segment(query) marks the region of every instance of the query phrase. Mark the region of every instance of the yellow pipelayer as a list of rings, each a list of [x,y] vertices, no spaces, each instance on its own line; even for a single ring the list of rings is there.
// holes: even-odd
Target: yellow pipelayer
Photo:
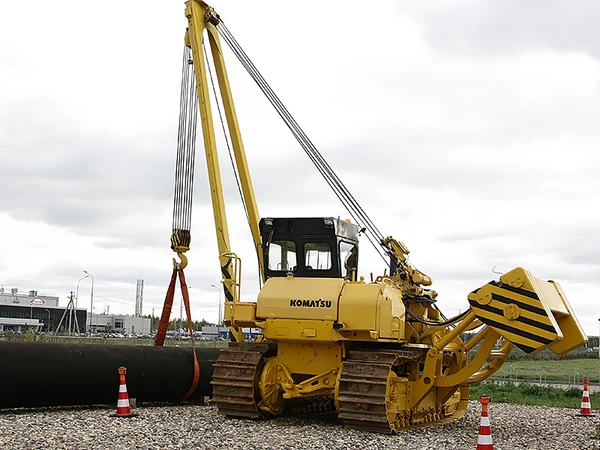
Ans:
[[[346,425],[385,433],[416,425],[446,421],[462,417],[467,405],[469,385],[486,379],[502,365],[514,344],[531,354],[545,348],[561,354],[586,343],[586,338],[558,283],[535,278],[520,267],[468,294],[470,309],[454,318],[446,320],[435,304],[437,293],[429,288],[432,279],[408,264],[408,247],[393,238],[380,236],[361,209],[353,209],[381,247],[384,255],[390,258],[389,272],[368,281],[358,275],[358,235],[362,230],[354,223],[332,218],[260,218],[250,176],[221,49],[220,36],[232,47],[288,124],[324,176],[352,208],[356,208],[353,199],[247,59],[213,9],[202,1],[188,0],[185,11],[189,24],[185,41],[192,51],[225,296],[224,320],[236,341],[222,351],[213,375],[214,400],[223,414],[255,418],[281,414],[287,409],[309,411],[335,409]],[[255,248],[264,284],[255,303],[239,301],[241,262],[231,251],[216,147],[203,42],[207,38],[209,42]],[[242,327],[261,328],[260,342],[243,342]],[[458,335],[469,330],[479,330],[465,343]],[[476,352],[468,363],[468,352]]]

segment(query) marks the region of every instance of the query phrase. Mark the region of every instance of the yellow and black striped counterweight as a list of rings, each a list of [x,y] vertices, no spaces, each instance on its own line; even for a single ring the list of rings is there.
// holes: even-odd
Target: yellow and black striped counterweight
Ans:
[[[544,281],[535,277],[528,271],[519,267],[501,276],[499,281],[492,281],[469,294],[468,299],[472,309],[480,320],[497,331],[504,337],[527,353],[535,353],[547,347],[560,355],[585,343],[587,339],[558,283],[551,281]]]

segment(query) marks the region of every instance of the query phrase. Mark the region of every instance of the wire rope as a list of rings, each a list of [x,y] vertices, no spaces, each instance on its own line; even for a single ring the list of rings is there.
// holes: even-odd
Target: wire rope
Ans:
[[[222,21],[217,26],[222,37],[243,66],[268,99],[322,176],[348,211],[355,222],[363,225],[368,239],[386,263],[385,255],[391,256],[389,250],[383,243],[383,236],[372,221],[311,141],[257,69]]]
[[[172,247],[178,251],[183,251],[189,247],[192,211],[196,136],[198,112],[197,91],[191,58],[191,49],[184,45],[182,69],[179,119],[177,143],[177,152],[175,170],[173,210],[173,234],[171,238]]]

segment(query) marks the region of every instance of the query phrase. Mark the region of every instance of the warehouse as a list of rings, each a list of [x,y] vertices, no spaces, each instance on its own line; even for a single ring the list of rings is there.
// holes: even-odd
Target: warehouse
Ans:
[[[0,332],[5,331],[23,332],[30,328],[42,332],[54,332],[63,318],[61,328],[68,329],[69,321],[69,314],[65,314],[65,307],[59,308],[59,296],[38,295],[38,291],[32,290],[26,294],[18,292],[18,288],[13,288],[9,291],[1,286],[0,291]],[[80,332],[85,332],[87,313],[86,309],[76,309],[76,316]],[[71,329],[77,331],[75,325],[75,315],[71,315]]]

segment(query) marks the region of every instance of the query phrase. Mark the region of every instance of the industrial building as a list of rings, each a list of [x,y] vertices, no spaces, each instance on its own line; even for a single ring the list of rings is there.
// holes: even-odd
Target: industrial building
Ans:
[[[99,334],[116,333],[136,335],[143,334],[151,334],[151,319],[147,317],[134,316],[130,315],[100,314],[91,316],[91,327],[94,332]]]
[[[75,314],[65,314],[65,308],[59,308],[59,297],[46,295],[38,295],[37,291],[31,290],[27,293],[20,293],[16,287],[8,290],[3,287],[0,290],[0,331],[11,331],[21,332],[33,327],[37,331],[54,332],[63,318],[61,328],[68,329],[70,315],[71,329],[75,331],[75,316],[81,332],[85,332],[87,313],[86,309],[77,309]]]
[[[94,314],[89,316],[86,309],[78,309],[70,302],[65,306],[59,308],[59,296],[38,295],[38,291],[32,290],[26,294],[19,292],[16,287],[9,290],[2,287],[0,291],[0,332],[7,331],[24,332],[31,328],[40,332],[55,332],[59,326],[61,331],[85,334],[89,332],[103,334],[109,333],[136,334],[151,334],[151,319],[138,316],[111,314]]]

